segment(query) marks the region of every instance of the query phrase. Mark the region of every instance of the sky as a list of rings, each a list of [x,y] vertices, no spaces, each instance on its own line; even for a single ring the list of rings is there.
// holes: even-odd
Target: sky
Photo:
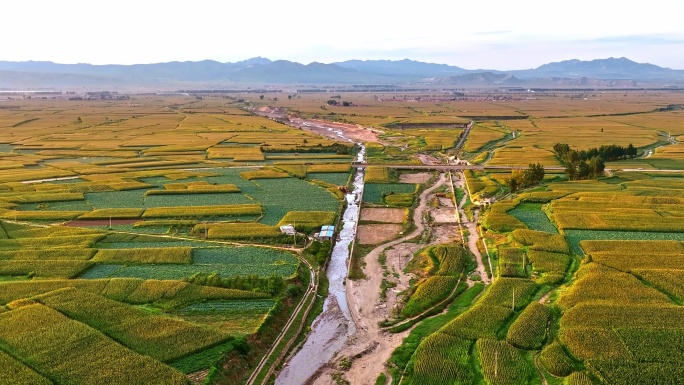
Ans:
[[[490,69],[509,70],[533,68],[546,63],[570,59],[590,60],[611,57],[622,57],[676,69],[684,69],[684,25],[681,21],[682,0],[653,0],[636,2],[607,0],[576,0],[565,2],[542,0],[485,0],[481,1],[427,0],[416,1],[354,0],[330,1],[298,0],[221,1],[199,0],[188,1],[126,0],[28,0],[3,2],[0,22],[2,26],[0,60],[17,61],[31,60],[64,63],[125,64],[210,60],[233,62],[259,56],[275,60],[289,60],[306,64],[314,61],[328,63],[353,59],[374,60],[380,59],[395,60],[408,59],[453,65],[469,69]]]

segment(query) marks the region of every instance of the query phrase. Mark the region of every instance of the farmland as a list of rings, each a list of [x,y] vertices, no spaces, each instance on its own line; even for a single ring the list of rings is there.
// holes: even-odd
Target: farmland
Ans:
[[[660,108],[684,103],[681,92],[619,91],[600,93],[538,92],[533,99],[514,94],[495,99],[485,92],[459,100],[435,93],[340,92],[349,105],[323,105],[328,93],[260,94],[186,96],[182,95],[132,95],[130,101],[7,100],[0,109],[0,362],[24,383],[189,383],[187,375],[213,368],[206,383],[242,384],[292,316],[299,324],[288,328],[286,342],[297,341],[296,330],[306,331],[323,302],[307,287],[317,288],[309,272],[327,259],[315,249],[303,249],[322,225],[338,225],[356,147],[252,113],[262,108],[279,108],[285,116],[362,125],[370,166],[366,167],[361,230],[392,229],[385,240],[357,241],[355,254],[367,253],[378,242],[388,242],[417,227],[414,217],[420,194],[430,184],[409,178],[416,175],[384,166],[392,164],[445,164],[447,157],[487,166],[562,166],[552,147],[563,142],[580,151],[604,145],[636,146],[637,158],[607,162],[608,172],[595,180],[569,181],[562,170],[547,171],[540,185],[512,192],[507,188],[508,170],[471,170],[453,173],[454,186],[443,185],[425,205],[431,208],[461,206],[460,224],[445,227],[424,216],[425,231],[400,247],[379,254],[373,295],[384,291],[398,306],[370,302],[357,312],[362,317],[370,312],[391,314],[382,333],[400,333],[360,356],[392,357],[388,366],[354,362],[357,352],[342,353],[337,359],[349,358],[351,369],[326,368],[352,383],[375,379],[381,370],[391,384],[568,384],[676,383],[681,376],[684,258],[684,202],[681,111]],[[462,247],[474,236],[484,264],[481,271]],[[474,124],[462,150],[453,147],[471,120]],[[283,236],[278,226],[293,224],[298,234]],[[300,302],[314,312],[291,315]],[[283,362],[272,364],[276,375]]]
[[[224,357],[236,354],[244,365],[229,374],[241,379],[291,315],[310,279],[307,265],[300,263],[306,235],[318,226],[334,224],[343,202],[338,187],[348,184],[352,145],[337,143],[317,135],[265,119],[226,104],[219,98],[197,106],[192,98],[142,97],[135,106],[114,101],[81,102],[27,100],[0,113],[2,151],[0,164],[0,272],[2,320],[0,324],[0,361],[14,373],[14,380],[31,383],[190,383],[186,374],[213,368],[217,375]],[[296,249],[292,247],[293,236],[283,237],[276,224],[297,221]],[[29,326],[35,324],[52,325],[50,330]]]

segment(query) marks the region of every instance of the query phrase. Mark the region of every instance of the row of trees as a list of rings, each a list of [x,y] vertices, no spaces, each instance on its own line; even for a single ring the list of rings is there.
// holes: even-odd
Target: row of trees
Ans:
[[[554,152],[563,163],[574,163],[582,160],[587,161],[595,157],[598,157],[604,161],[614,161],[624,159],[633,159],[637,154],[637,149],[630,143],[627,147],[611,144],[613,145],[603,145],[597,148],[593,148],[586,150],[572,150],[568,144],[558,143],[553,146]]]
[[[545,175],[545,171],[543,165],[539,163],[535,164],[529,164],[528,169],[522,170],[512,170],[511,177],[507,180],[507,184],[511,192],[515,192],[520,188],[526,188],[540,183],[543,179]]]
[[[554,152],[560,161],[565,167],[565,171],[570,180],[580,180],[596,178],[603,175],[605,168],[605,162],[635,157],[638,154],[636,149],[631,143],[626,147],[615,145],[607,145],[580,151],[574,150],[567,144],[559,143],[553,146]]]
[[[341,103],[336,100],[332,99],[331,99],[326,102],[329,105],[334,106],[341,105],[345,107],[352,106],[352,103],[347,101],[342,101]]]

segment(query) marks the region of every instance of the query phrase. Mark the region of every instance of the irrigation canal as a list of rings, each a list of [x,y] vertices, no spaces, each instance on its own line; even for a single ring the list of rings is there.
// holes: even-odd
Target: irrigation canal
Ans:
[[[343,226],[338,239],[333,249],[331,259],[326,273],[329,281],[329,292],[324,304],[323,311],[312,323],[312,329],[303,346],[286,365],[275,380],[275,385],[300,385],[304,383],[322,367],[332,359],[336,353],[342,349],[347,341],[356,331],[346,298],[345,280],[347,276],[350,245],[355,239],[360,210],[360,205],[364,187],[364,169],[357,169],[354,178],[352,191],[346,195],[347,206],[343,214]],[[361,148],[357,156],[357,162],[365,162],[365,146],[358,144]],[[344,138],[342,131],[336,133],[339,137]]]

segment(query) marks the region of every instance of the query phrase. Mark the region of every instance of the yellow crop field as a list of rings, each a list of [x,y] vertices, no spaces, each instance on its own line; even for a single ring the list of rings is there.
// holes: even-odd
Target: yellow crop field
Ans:
[[[684,336],[681,332],[684,259],[684,178],[684,129],[683,92],[641,90],[567,91],[508,89],[396,89],[337,85],[318,92],[298,89],[180,95],[127,95],[125,100],[12,99],[0,104],[0,347],[0,363],[26,382],[107,382],[120,372],[148,382],[187,383],[186,373],[205,373],[211,366],[224,383],[241,382],[292,315],[292,327],[308,330],[298,309],[319,309],[317,295],[303,289],[316,286],[306,262],[326,263],[331,243],[303,240],[324,225],[337,225],[350,173],[359,148],[322,128],[321,122],[349,123],[335,126],[366,145],[368,163],[361,205],[408,206],[404,230],[413,235],[414,218],[424,218],[422,235],[377,255],[380,276],[351,285],[383,294],[388,307],[379,306],[372,312],[389,316],[380,322],[383,333],[413,327],[383,370],[383,375],[404,383],[534,382],[543,377],[552,382],[597,381],[626,384],[656,373],[656,381],[638,383],[676,383]],[[562,167],[574,164],[553,151],[557,143],[567,143],[585,162],[592,157],[586,150],[604,145],[637,146],[637,157],[607,162],[609,170],[591,180],[569,181]],[[433,163],[453,155],[497,169],[452,170],[453,185],[439,186],[416,205],[418,182],[397,183],[415,177],[386,165]],[[427,278],[421,286],[402,284],[403,262],[422,243],[443,247],[445,241],[464,254],[462,263],[439,255],[421,256],[423,265],[441,271],[457,265],[456,276]],[[533,162],[560,168],[546,171],[540,184],[509,191],[510,166],[526,167]],[[454,199],[463,202],[458,223],[439,223],[440,211],[452,217]],[[455,155],[455,143],[472,121],[464,149]],[[432,296],[450,300],[439,309],[419,299]],[[295,237],[282,234],[278,225],[293,224],[299,232]],[[83,351],[96,358],[94,366],[78,366]],[[438,214],[418,216],[423,207]],[[368,250],[356,247],[360,262]]]

